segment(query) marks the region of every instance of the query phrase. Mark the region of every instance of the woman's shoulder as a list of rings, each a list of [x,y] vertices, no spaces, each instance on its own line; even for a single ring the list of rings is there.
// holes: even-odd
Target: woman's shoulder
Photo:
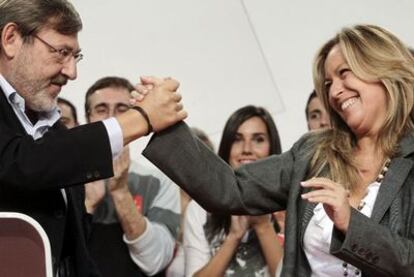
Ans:
[[[293,146],[292,146],[291,150],[297,152],[312,152],[318,144],[319,143],[325,138],[331,135],[332,131],[328,129],[319,129],[321,130],[316,130],[310,131],[301,136],[298,141],[297,140]]]
[[[399,155],[403,157],[413,157],[414,155],[414,132],[409,132],[402,137],[399,143]]]

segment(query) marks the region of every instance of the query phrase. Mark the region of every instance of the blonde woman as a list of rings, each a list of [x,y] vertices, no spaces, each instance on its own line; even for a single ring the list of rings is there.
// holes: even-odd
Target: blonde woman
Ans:
[[[332,123],[331,129],[310,133],[298,141],[289,151],[242,167],[234,171],[222,161],[204,149],[200,143],[191,136],[185,124],[181,123],[155,136],[145,151],[146,156],[180,185],[199,203],[209,211],[239,214],[261,214],[287,209],[284,260],[281,276],[414,276],[414,180],[414,147],[413,124],[410,114],[413,107],[414,85],[414,62],[405,45],[395,36],[383,28],[369,25],[358,25],[342,30],[324,45],[318,53],[314,65],[314,78],[315,88],[329,113]]]

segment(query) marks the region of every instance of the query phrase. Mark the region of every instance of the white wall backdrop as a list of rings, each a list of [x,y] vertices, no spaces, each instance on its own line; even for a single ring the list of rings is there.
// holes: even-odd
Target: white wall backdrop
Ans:
[[[80,35],[80,43],[86,58],[78,65],[78,79],[65,87],[61,95],[75,103],[82,122],[84,117],[83,105],[85,90],[100,77],[111,75],[123,76],[136,83],[140,75],[172,76],[180,80],[185,109],[189,112],[188,124],[205,130],[211,137],[217,147],[225,121],[232,112],[243,105],[252,104],[264,106],[273,114],[281,137],[283,149],[286,150],[307,130],[304,111],[306,99],[312,89],[311,66],[314,54],[321,45],[342,27],[359,23],[377,24],[391,30],[409,45],[414,45],[414,0],[354,0],[342,1],[334,0],[292,1],[269,0],[72,0],[84,21],[84,28]],[[132,146],[133,159],[143,162],[139,154],[146,142],[145,138]]]

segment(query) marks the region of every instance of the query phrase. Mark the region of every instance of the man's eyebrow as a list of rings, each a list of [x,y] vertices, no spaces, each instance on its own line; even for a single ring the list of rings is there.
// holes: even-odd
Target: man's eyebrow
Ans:
[[[92,108],[102,107],[106,107],[110,106],[106,103],[99,103],[94,106]]]
[[[116,105],[116,107],[123,106],[129,107],[129,104],[123,103],[116,103],[115,107]]]

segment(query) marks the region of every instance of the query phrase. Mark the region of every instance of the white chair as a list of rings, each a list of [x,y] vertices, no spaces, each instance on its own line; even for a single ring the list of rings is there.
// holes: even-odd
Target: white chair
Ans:
[[[0,212],[0,276],[15,277],[53,277],[52,263],[50,243],[48,238],[44,230],[38,222],[32,218],[24,214],[12,212]]]

